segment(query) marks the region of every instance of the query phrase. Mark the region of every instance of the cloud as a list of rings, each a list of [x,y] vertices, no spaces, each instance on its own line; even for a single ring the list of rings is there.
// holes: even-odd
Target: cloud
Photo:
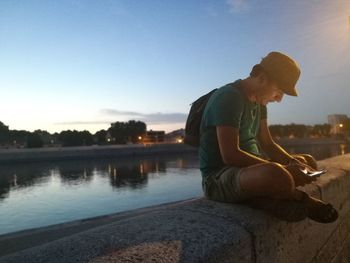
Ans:
[[[229,7],[229,12],[232,13],[242,13],[247,12],[250,8],[248,1],[249,0],[226,0],[226,3]]]
[[[56,125],[92,125],[105,124],[109,124],[112,122],[108,121],[72,121],[70,122],[58,122],[53,124]]]
[[[100,110],[101,115],[109,116],[103,119],[107,119],[109,120],[97,121],[80,121],[58,122],[53,125],[97,125],[106,124],[108,125],[114,122],[119,120],[121,121],[125,121],[126,117],[130,120],[132,119],[142,121],[148,124],[164,124],[185,123],[187,116],[187,114],[181,113],[162,113],[160,112],[147,114],[138,112],[130,111],[122,111],[115,109],[104,109]]]
[[[103,114],[109,115],[126,116],[140,116],[144,115],[144,114],[136,112],[130,111],[122,111],[114,109],[103,109],[99,111]]]
[[[138,112],[128,111],[122,111],[114,109],[103,109],[99,112],[106,115],[112,116],[115,118],[124,116],[128,116],[133,118],[144,122],[148,124],[163,124],[178,123],[185,122],[187,117],[187,114],[181,113],[162,113],[160,112],[147,114]]]

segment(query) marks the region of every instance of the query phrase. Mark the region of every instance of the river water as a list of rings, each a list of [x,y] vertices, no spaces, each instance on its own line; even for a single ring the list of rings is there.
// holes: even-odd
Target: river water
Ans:
[[[166,156],[142,157],[125,159],[121,158],[117,159],[78,161],[66,161],[31,163],[12,165],[0,165],[0,235],[11,232],[55,224],[69,221],[114,213],[153,205],[202,196],[200,173],[198,167],[198,159],[196,154],[175,154]],[[332,156],[350,152],[348,145],[323,145],[321,146],[297,147],[285,147],[292,153],[308,152],[312,154],[318,159],[322,159]]]
[[[198,169],[198,160],[195,154],[159,156],[151,158],[115,159],[90,161],[64,161],[48,163],[38,163],[1,167],[0,178],[0,234],[25,229],[113,213],[158,204],[186,199],[202,195],[200,173]]]

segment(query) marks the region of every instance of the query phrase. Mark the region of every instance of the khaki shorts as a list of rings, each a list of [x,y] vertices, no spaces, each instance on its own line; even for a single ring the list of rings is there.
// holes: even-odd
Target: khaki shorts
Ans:
[[[227,166],[222,169],[218,172],[205,178],[203,177],[202,185],[204,193],[207,198],[211,200],[222,202],[236,203],[241,202],[248,199],[253,197],[247,193],[246,193],[241,190],[240,181],[240,175],[242,168],[233,167]]]

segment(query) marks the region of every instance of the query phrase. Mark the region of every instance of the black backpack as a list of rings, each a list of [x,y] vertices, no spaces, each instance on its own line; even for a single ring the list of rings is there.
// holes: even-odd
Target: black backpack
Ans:
[[[215,89],[202,96],[192,103],[191,106],[187,119],[185,129],[184,143],[185,143],[192,146],[197,147],[199,146],[200,136],[200,126],[202,118],[203,113],[206,105],[208,101],[211,96],[217,89]]]

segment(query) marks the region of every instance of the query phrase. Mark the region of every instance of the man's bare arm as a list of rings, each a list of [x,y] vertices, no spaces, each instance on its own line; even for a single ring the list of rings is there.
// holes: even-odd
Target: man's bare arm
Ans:
[[[218,142],[220,150],[221,155],[224,162],[227,165],[239,167],[244,167],[256,164],[265,163],[269,162],[244,151],[239,148],[239,130],[235,128],[228,126],[217,126],[216,129]]]
[[[277,162],[281,164],[287,164],[292,160],[295,158],[291,155],[275,142],[272,137],[268,127],[267,120],[263,119],[260,124],[260,128],[258,137],[260,145],[262,149],[268,156],[271,160]]]

